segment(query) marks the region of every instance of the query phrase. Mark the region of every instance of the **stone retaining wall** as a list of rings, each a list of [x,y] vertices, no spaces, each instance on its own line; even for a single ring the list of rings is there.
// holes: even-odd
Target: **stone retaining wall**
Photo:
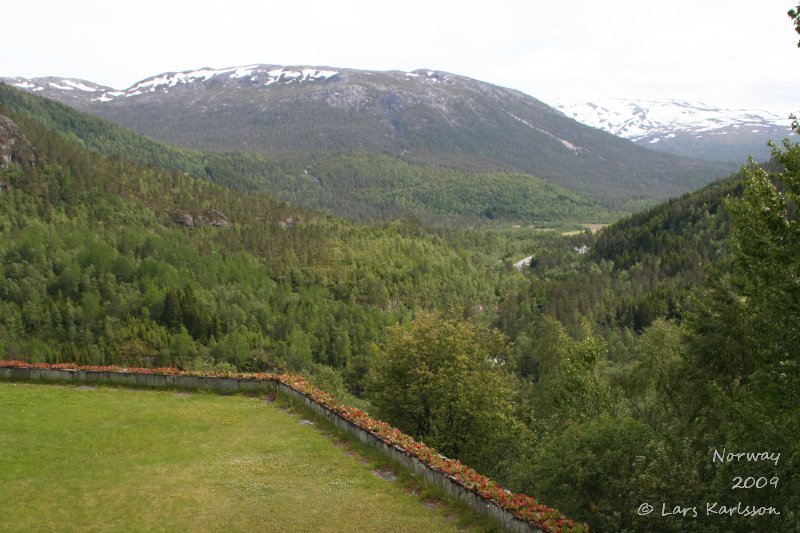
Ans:
[[[364,443],[376,449],[452,497],[463,501],[479,513],[489,517],[504,526],[507,530],[522,533],[534,533],[543,531],[518,519],[496,504],[465,488],[453,478],[428,466],[398,447],[389,445],[377,437],[316,402],[304,394],[284,384],[266,380],[159,374],[145,374],[122,372],[60,369],[13,368],[0,367],[0,378],[23,381],[65,382],[70,383],[107,383],[128,386],[152,388],[172,388],[206,390],[227,394],[242,392],[278,392],[299,401],[315,413]]]
[[[431,484],[437,487],[449,496],[463,501],[479,513],[489,517],[504,526],[507,530],[522,533],[534,533],[542,531],[516,518],[509,512],[503,509],[496,504],[467,489],[451,477],[431,468],[408,454],[399,447],[389,445],[382,440],[323,406],[315,402],[305,395],[279,382],[278,387],[279,392],[300,401],[319,416],[326,419],[342,430],[355,437],[362,442],[380,451],[385,455],[401,464],[415,474],[423,478]]]

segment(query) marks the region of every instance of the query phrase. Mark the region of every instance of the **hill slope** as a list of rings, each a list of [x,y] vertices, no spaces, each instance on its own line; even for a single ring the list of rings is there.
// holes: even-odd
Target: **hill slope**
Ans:
[[[630,200],[667,198],[698,187],[733,170],[730,166],[676,157],[648,150],[581,124],[524,93],[440,71],[378,72],[316,67],[285,67],[257,65],[225,69],[208,69],[164,74],[141,81],[125,91],[116,91],[80,80],[6,79],[10,84],[60,101],[111,120],[152,137],[195,149],[240,150],[257,153],[370,151],[387,152],[420,161],[429,161],[467,169],[500,170],[530,173],[567,188],[601,199],[607,206],[620,207]]]
[[[103,157],[43,125],[41,121],[4,113],[0,104],[0,153],[8,153],[8,162],[0,165],[0,255],[4,275],[0,279],[0,353],[13,358],[24,354],[36,360],[124,361],[128,364],[231,364],[243,368],[255,368],[276,362],[299,368],[322,362],[344,369],[357,381],[368,368],[386,324],[396,322],[409,310],[494,301],[493,273],[485,269],[497,260],[490,238],[481,243],[489,257],[459,248],[414,224],[397,223],[368,227],[335,219],[258,194],[240,194],[179,172],[142,166],[120,156]]]
[[[429,163],[414,162],[397,156],[364,152],[339,154],[284,154],[267,156],[247,153],[203,153],[179,148],[155,141],[106,121],[38,96],[28,95],[0,83],[0,104],[13,113],[26,117],[63,134],[89,149],[108,156],[122,155],[144,164],[183,171],[240,191],[266,192],[298,205],[319,209],[338,216],[363,220],[398,218],[411,214],[427,222],[439,225],[479,224],[483,222],[547,225],[593,221],[608,221],[615,216],[593,198],[566,190],[531,175],[517,173],[459,170]]]
[[[498,314],[505,330],[516,338],[520,330],[529,329],[529,338],[535,338],[531,307],[556,318],[575,336],[581,336],[586,319],[608,340],[611,358],[629,358],[637,352],[632,347],[636,332],[642,332],[657,318],[677,318],[686,290],[703,285],[714,264],[724,264],[728,254],[727,243],[732,218],[726,207],[726,199],[741,197],[743,185],[740,176],[733,176],[619,220],[593,235],[583,234],[566,238],[555,236],[535,248],[529,269],[522,270],[530,276],[530,290],[504,302]],[[519,315],[509,319],[508,312]],[[527,314],[519,312],[528,309]]]

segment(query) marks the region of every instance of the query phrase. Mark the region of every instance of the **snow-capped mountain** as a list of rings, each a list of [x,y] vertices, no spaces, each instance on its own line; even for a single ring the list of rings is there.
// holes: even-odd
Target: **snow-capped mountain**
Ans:
[[[89,102],[107,102],[155,93],[167,93],[172,89],[194,85],[203,86],[209,82],[213,85],[223,85],[254,88],[264,88],[275,85],[295,85],[318,81],[338,80],[349,77],[358,72],[352,69],[333,70],[326,67],[287,67],[259,64],[218,69],[206,68],[177,72],[170,72],[151,77],[138,82],[125,90],[118,90],[81,79],[51,77],[31,78],[0,78],[1,81],[15,87],[61,101],[73,99]],[[433,84],[451,81],[451,77],[445,73],[426,69],[420,69],[410,72],[391,72],[407,80],[420,80]]]
[[[109,102],[121,98],[129,98],[147,93],[166,92],[175,87],[188,85],[194,82],[206,82],[213,79],[218,81],[227,80],[244,81],[252,85],[269,86],[278,83],[288,84],[331,79],[339,73],[334,70],[302,67],[295,70],[288,68],[265,65],[244,66],[218,69],[205,68],[181,72],[169,72],[143,80],[124,90],[119,90],[78,79],[49,77],[28,79],[22,78],[6,78],[2,80],[12,86],[52,97],[57,93],[61,100],[67,95],[95,102]]]
[[[692,157],[737,162],[744,162],[750,154],[759,159],[765,159],[770,155],[766,143],[770,140],[778,141],[792,133],[789,119],[764,110],[728,109],[697,102],[678,100],[613,100],[609,99],[590,102],[558,102],[555,107],[571,118],[657,150]]]
[[[1,81],[11,86],[72,105],[78,106],[84,102],[114,90],[110,88],[80,79],[53,77],[42,77],[33,79],[21,78],[0,78]]]
[[[414,160],[473,170],[501,170],[534,174],[557,185],[595,197],[616,209],[648,199],[661,199],[694,189],[733,170],[733,165],[685,159],[644,149],[631,142],[576,122],[539,100],[521,92],[447,72],[428,69],[409,71],[373,71],[323,66],[287,66],[256,64],[223,68],[204,68],[155,75],[120,90],[77,79],[49,78],[0,78],[4,83],[102,117],[159,140],[194,149],[217,151],[245,151],[260,154],[366,152],[390,153]]]

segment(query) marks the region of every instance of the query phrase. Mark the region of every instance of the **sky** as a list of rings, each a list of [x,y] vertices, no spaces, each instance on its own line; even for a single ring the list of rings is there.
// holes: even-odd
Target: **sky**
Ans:
[[[391,2],[351,0],[226,0],[222,2],[172,0],[123,2],[86,0],[7,0],[2,7],[4,21],[0,37],[0,77],[60,76],[83,79],[120,89],[162,72],[256,64],[325,66],[380,70],[410,70],[425,68],[445,71],[520,90],[549,103],[607,98],[686,99],[724,107],[762,109],[783,115],[800,110],[800,39],[786,13],[798,0],[673,0],[662,2],[635,0],[496,0],[492,1],[408,0]]]

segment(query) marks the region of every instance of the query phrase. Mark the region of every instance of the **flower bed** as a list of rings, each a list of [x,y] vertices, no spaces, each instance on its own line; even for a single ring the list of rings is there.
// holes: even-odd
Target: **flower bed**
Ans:
[[[586,524],[579,524],[567,518],[558,511],[538,503],[534,498],[523,494],[514,494],[486,477],[456,460],[452,460],[441,455],[437,451],[386,423],[372,418],[364,411],[340,404],[333,396],[316,388],[301,377],[288,374],[266,373],[235,373],[187,372],[172,368],[124,368],[112,366],[81,366],[69,363],[61,364],[31,363],[19,361],[0,361],[0,367],[109,372],[117,372],[137,374],[184,375],[203,377],[219,377],[239,379],[252,379],[278,382],[304,395],[316,403],[328,409],[389,445],[400,449],[409,456],[414,457],[427,466],[445,475],[471,492],[509,512],[519,519],[528,522],[545,531],[555,533],[582,533],[590,531]]]

